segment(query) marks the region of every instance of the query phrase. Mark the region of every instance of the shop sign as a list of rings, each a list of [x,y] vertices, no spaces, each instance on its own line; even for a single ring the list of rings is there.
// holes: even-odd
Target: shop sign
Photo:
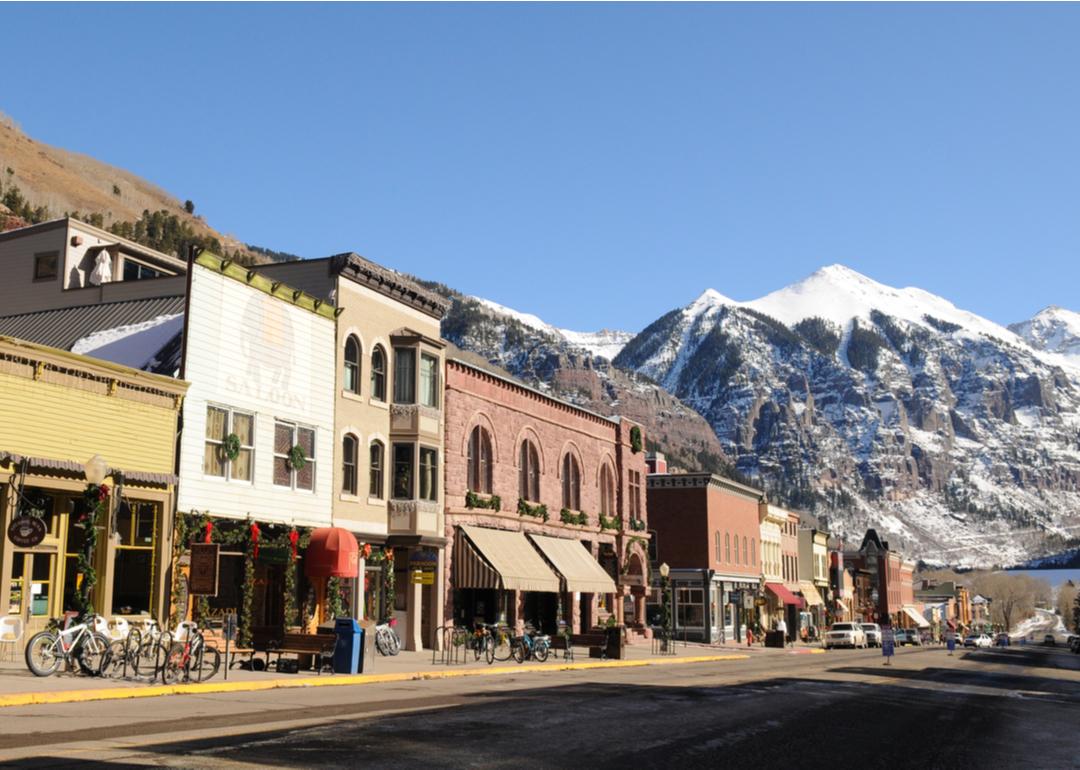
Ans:
[[[258,563],[270,564],[288,564],[291,560],[291,547],[264,546],[259,549]]]
[[[434,585],[434,580],[435,574],[434,570],[424,569],[411,569],[411,583],[415,585]]]
[[[14,518],[7,529],[8,539],[16,546],[24,548],[33,548],[42,542],[47,532],[44,520],[40,518],[23,514]]]
[[[215,543],[207,544],[192,544],[190,548],[191,552],[189,587],[189,594],[196,595],[217,596],[218,592],[219,568],[219,544]]]
[[[432,569],[438,564],[438,555],[437,551],[428,549],[419,549],[410,553],[409,558],[410,564],[416,566],[429,565]]]
[[[621,576],[619,582],[621,585],[633,587],[644,587],[646,584],[644,574],[632,574],[628,573]]]

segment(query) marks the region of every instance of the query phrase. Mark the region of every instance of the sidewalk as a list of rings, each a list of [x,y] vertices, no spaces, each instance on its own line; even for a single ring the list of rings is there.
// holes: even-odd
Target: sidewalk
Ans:
[[[653,656],[650,644],[627,646],[624,660],[589,659],[586,649],[578,649],[573,662],[552,654],[544,664],[531,661],[521,664],[512,661],[487,664],[483,659],[475,661],[470,651],[464,663],[444,664],[440,654],[433,665],[431,651],[402,652],[394,657],[375,656],[373,669],[356,676],[305,671],[293,675],[269,671],[255,672],[238,668],[229,671],[227,681],[222,672],[207,682],[167,686],[158,681],[153,683],[92,677],[74,674],[57,674],[51,677],[39,678],[30,673],[22,661],[0,663],[0,707],[31,704],[113,699],[187,693],[245,691],[294,687],[335,686],[433,678],[512,675],[516,673],[675,664],[744,659],[748,657],[746,648],[696,645],[678,643],[674,655]],[[784,651],[759,649],[749,651],[779,653]]]

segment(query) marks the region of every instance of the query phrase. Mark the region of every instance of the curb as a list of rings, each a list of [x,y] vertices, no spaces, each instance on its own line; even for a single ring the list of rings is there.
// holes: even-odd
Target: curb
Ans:
[[[153,685],[140,688],[132,687],[18,693],[0,697],[0,708],[23,706],[156,697],[171,695],[262,691],[278,689],[359,685],[471,677],[485,677],[551,671],[569,671],[717,662],[748,659],[744,653],[722,655],[651,659],[632,661],[619,660],[556,664],[529,664],[513,667],[485,668],[380,674],[341,675],[240,682],[213,682],[170,685]]]

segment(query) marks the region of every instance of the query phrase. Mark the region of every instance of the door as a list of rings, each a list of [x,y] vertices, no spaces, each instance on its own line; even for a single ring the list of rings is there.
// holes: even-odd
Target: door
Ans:
[[[50,618],[58,615],[57,593],[58,581],[56,572],[57,558],[56,553],[42,552],[15,552],[9,576],[10,596],[7,614],[14,615],[22,618],[26,626],[23,643],[31,636],[45,628]]]

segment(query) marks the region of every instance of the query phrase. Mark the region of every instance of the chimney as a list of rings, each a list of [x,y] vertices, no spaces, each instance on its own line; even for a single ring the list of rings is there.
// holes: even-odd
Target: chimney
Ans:
[[[646,457],[647,472],[650,474],[666,474],[668,470],[666,459],[663,453],[659,452],[651,452]]]

